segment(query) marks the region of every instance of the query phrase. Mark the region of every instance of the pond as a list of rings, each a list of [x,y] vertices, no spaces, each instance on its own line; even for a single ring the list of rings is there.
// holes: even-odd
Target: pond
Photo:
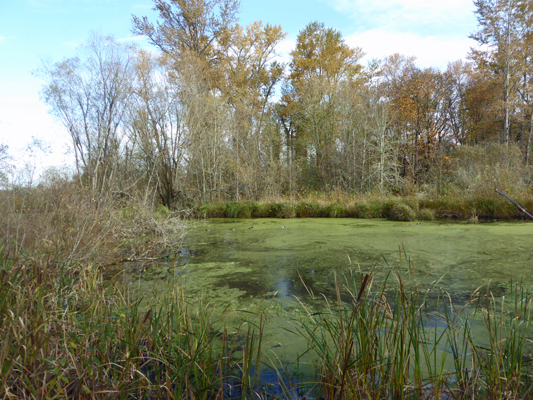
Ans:
[[[384,278],[394,265],[409,279],[417,279],[423,290],[431,288],[436,297],[439,287],[449,293],[455,303],[466,302],[474,289],[491,282],[491,289],[495,295],[503,295],[511,282],[533,283],[533,258],[530,253],[533,240],[533,224],[521,222],[496,222],[475,224],[463,222],[394,222],[385,220],[337,219],[266,219],[246,220],[220,219],[196,223],[188,232],[182,247],[173,261],[150,267],[141,274],[130,273],[131,286],[144,293],[162,292],[179,284],[191,295],[206,298],[211,303],[237,311],[251,309],[261,302],[269,301],[274,311],[270,312],[265,336],[266,348],[277,349],[283,360],[296,360],[305,350],[305,344],[295,339],[291,322],[300,307],[297,297],[306,305],[310,298],[309,293],[335,299],[335,275],[341,284],[353,278],[359,283],[362,276],[375,268],[377,278]]]
[[[454,299],[467,298],[474,289],[491,281],[494,289],[508,285],[511,280],[531,283],[533,279],[533,258],[531,254],[533,239],[533,224],[501,222],[475,224],[431,222],[417,223],[351,219],[289,219],[229,220],[225,219],[199,224],[188,232],[179,261],[183,267],[175,269],[174,275],[182,275],[185,288],[197,292],[209,291],[214,298],[240,300],[259,298],[275,292],[278,299],[306,295],[302,279],[313,293],[330,293],[334,270],[340,276],[351,271],[367,273],[374,267],[381,269],[397,264],[406,257],[411,260],[412,269],[427,285],[438,286],[451,293]]]

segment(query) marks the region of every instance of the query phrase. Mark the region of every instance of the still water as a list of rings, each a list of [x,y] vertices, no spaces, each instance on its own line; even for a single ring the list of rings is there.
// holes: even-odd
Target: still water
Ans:
[[[444,222],[429,222],[415,223],[380,220],[342,219],[272,219],[240,220],[225,219],[199,222],[190,229],[174,261],[151,267],[141,274],[131,273],[131,285],[146,294],[164,291],[179,284],[191,295],[206,298],[212,304],[238,311],[252,308],[262,301],[273,305],[265,335],[267,344],[288,360],[295,360],[305,349],[305,344],[293,345],[295,338],[291,333],[294,310],[301,309],[297,297],[306,305],[310,301],[307,289],[320,297],[335,298],[334,275],[342,283],[353,278],[358,282],[361,276],[375,268],[377,279],[384,278],[392,266],[408,279],[416,279],[424,289],[431,289],[435,296],[439,288],[449,293],[455,302],[461,303],[468,299],[473,290],[490,282],[495,295],[504,295],[510,282],[533,284],[533,224],[522,222],[498,222],[477,224]]]
[[[306,292],[302,280],[313,293],[329,293],[333,282],[333,270],[341,277],[353,271],[367,273],[374,267],[381,270],[393,265],[403,265],[407,271],[406,257],[411,260],[412,267],[420,279],[428,285],[440,287],[449,292],[457,299],[468,296],[472,290],[491,281],[494,288],[507,285],[511,280],[533,283],[533,224],[502,222],[476,224],[431,222],[416,223],[352,219],[277,219],[233,220],[223,219],[199,224],[190,230],[184,242],[178,265],[173,274],[182,276],[185,287],[194,292],[210,291],[212,298],[240,300],[256,298],[275,293],[277,298],[304,296]]]

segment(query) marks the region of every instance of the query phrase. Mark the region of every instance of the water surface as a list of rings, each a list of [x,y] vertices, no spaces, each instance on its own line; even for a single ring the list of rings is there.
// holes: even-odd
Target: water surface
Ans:
[[[458,298],[468,296],[472,290],[491,281],[494,287],[505,286],[512,280],[531,283],[533,267],[531,252],[533,241],[533,224],[501,222],[475,224],[430,222],[416,223],[351,219],[282,219],[230,220],[224,219],[198,225],[187,234],[180,263],[186,267],[177,268],[175,273],[183,276],[186,286],[195,291],[221,291],[233,294],[239,299],[262,296],[276,291],[278,298],[305,295],[305,288],[299,276],[314,293],[329,293],[333,282],[333,270],[340,276],[351,271],[366,273],[375,267],[381,271],[391,265],[402,265],[407,269],[406,257],[410,259],[415,272],[426,284],[441,287]]]
[[[182,247],[173,261],[150,267],[143,273],[130,273],[128,279],[137,290],[149,296],[153,292],[162,292],[181,284],[190,295],[202,297],[223,308],[229,305],[229,311],[257,310],[257,304],[271,304],[265,336],[265,351],[274,351],[283,359],[294,361],[306,350],[306,344],[290,333],[302,312],[296,297],[306,304],[311,303],[307,290],[320,297],[335,298],[334,281],[336,275],[341,284],[353,278],[357,283],[364,274],[376,269],[377,280],[384,278],[393,266],[408,280],[416,279],[424,289],[433,288],[432,292],[436,297],[439,287],[449,293],[455,302],[465,302],[474,289],[491,282],[491,288],[495,295],[504,294],[510,282],[533,283],[533,259],[531,255],[533,240],[533,224],[520,222],[500,222],[475,224],[432,222],[412,223],[381,220],[339,219],[269,219],[243,220],[221,219],[197,223],[188,233]]]

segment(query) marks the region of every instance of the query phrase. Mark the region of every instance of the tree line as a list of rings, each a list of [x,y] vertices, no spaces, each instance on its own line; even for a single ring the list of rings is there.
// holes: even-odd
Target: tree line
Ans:
[[[93,34],[76,57],[40,68],[45,81],[41,96],[71,135],[78,180],[98,191],[110,190],[125,191],[127,186],[153,186],[162,204],[173,208],[179,204],[289,196],[304,192],[337,190],[355,195],[371,191],[402,194],[426,189],[439,196],[451,182],[458,184],[478,175],[472,157],[486,164],[488,157],[498,164],[517,164],[522,173],[530,166],[533,122],[533,2],[522,0],[475,0],[478,29],[471,36],[479,45],[471,50],[468,61],[451,62],[445,70],[417,67],[415,58],[397,54],[362,65],[363,49],[348,46],[340,32],[319,22],[309,23],[299,34],[288,65],[276,61],[276,47],[286,36],[281,26],[255,22],[245,27],[238,24],[239,0],[153,0],[160,19],[152,23],[147,17],[132,16],[133,33],[146,36],[157,51],[153,52],[120,43],[111,38]],[[529,174],[523,173],[510,179],[528,184]]]

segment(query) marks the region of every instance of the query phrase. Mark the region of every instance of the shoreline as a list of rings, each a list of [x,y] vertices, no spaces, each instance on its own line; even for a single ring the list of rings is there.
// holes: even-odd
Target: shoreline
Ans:
[[[480,196],[469,198],[443,197],[439,198],[389,197],[367,199],[307,200],[298,200],[282,199],[274,201],[252,201],[205,203],[192,208],[194,216],[198,218],[239,218],[243,219],[260,218],[358,218],[363,219],[384,218],[396,221],[410,221],[453,220],[466,221],[489,220],[518,221],[527,220],[526,215],[506,199],[499,197]],[[523,196],[514,198],[525,210],[533,210],[533,196]]]

